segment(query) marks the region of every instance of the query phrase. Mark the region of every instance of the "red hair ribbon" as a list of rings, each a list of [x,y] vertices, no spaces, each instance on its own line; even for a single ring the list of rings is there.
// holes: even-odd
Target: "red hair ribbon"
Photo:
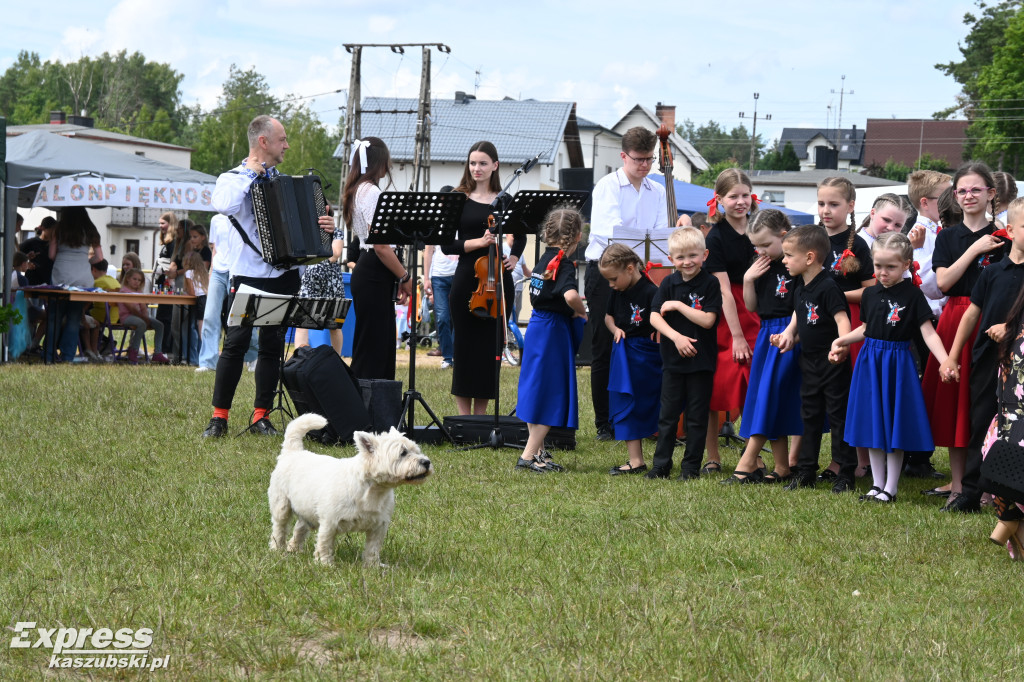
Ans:
[[[849,249],[845,249],[840,256],[839,260],[837,265],[841,265],[847,258],[855,258],[855,254]]]
[[[995,231],[992,235],[994,237],[1007,239],[1011,239],[1006,229],[1000,229]]]
[[[715,216],[717,212],[717,197],[713,196],[706,204],[708,208],[707,214],[709,218]]]
[[[922,280],[918,273],[920,266],[917,261],[912,261],[910,269],[912,276],[912,282],[916,287],[920,288],[922,284]]]
[[[762,202],[761,201],[755,193],[751,193],[751,199],[753,203],[758,205]]]
[[[655,265],[653,262],[649,261],[646,264],[644,271],[643,271],[646,276],[649,272]]]
[[[553,278],[557,273],[557,271],[564,256],[564,251],[560,248],[557,254],[547,266],[545,269],[545,272],[550,272]]]

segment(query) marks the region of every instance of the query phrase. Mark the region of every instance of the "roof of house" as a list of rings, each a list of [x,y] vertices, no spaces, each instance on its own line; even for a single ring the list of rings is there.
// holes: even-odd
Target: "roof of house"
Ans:
[[[875,187],[899,185],[900,183],[891,180],[855,173],[826,169],[817,169],[804,171],[779,171],[757,170],[748,173],[755,186],[762,185],[816,186],[826,178],[839,175],[850,180],[854,187]]]
[[[673,131],[669,136],[670,143],[680,150],[694,169],[698,171],[702,171],[709,168],[709,164],[699,152],[687,141]],[[617,127],[632,114],[637,111],[641,112],[649,119],[655,131],[662,125],[661,121],[655,113],[638,103],[618,121],[612,128],[613,130]]]
[[[545,102],[533,100],[478,100],[468,96],[464,99],[431,99],[431,117],[430,157],[433,162],[464,162],[469,147],[481,140],[488,140],[495,145],[502,160],[512,163],[528,160],[540,153],[540,164],[553,164],[575,106],[573,102]],[[379,137],[387,144],[394,161],[411,162],[414,156],[417,113],[418,100],[410,98],[367,97],[362,103],[361,122],[361,135]],[[340,158],[344,151],[340,144],[333,154]],[[574,144],[580,145],[577,133]]]
[[[35,131],[57,134],[70,138],[89,139],[101,141],[117,142],[141,146],[147,146],[184,151],[192,151],[191,148],[105,130],[74,124],[65,123],[61,124],[32,124],[7,126],[7,136],[11,137]]]
[[[819,135],[829,142],[831,146],[835,145],[837,129],[809,128],[784,128],[778,142],[780,152],[788,142],[792,143],[795,154],[800,159],[808,159],[808,143]],[[854,127],[838,131],[840,136],[839,145],[839,159],[860,163],[865,139],[865,130]]]

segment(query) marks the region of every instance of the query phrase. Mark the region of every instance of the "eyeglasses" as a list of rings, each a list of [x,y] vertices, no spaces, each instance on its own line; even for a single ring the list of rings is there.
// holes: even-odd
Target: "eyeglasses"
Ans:
[[[635,162],[639,165],[648,165],[652,164],[655,158],[654,156],[642,157],[634,157],[627,153],[626,152],[626,156]]]
[[[969,189],[959,189],[955,191],[956,196],[963,198],[968,195],[975,196],[979,196],[983,193],[993,188],[987,187],[973,187]]]

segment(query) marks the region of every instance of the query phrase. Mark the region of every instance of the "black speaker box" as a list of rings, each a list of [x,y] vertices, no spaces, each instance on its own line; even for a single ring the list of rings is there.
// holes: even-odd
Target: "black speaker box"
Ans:
[[[495,423],[494,415],[468,415],[464,416],[447,416],[443,418],[444,425],[448,430],[455,444],[460,445],[489,442]],[[529,435],[526,423],[515,416],[500,416],[499,421],[503,442],[507,445],[525,446]],[[545,448],[565,450],[574,450],[576,446],[575,429],[552,427],[545,440]]]
[[[339,443],[352,443],[354,431],[371,429],[370,415],[366,409],[356,380],[350,369],[330,345],[314,347],[298,347],[284,366],[284,384],[299,415],[312,412],[324,416],[328,421],[328,427],[310,432],[306,437],[329,445]]]

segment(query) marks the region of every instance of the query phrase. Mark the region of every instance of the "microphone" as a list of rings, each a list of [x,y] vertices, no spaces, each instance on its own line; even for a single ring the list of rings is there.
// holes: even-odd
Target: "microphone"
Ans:
[[[525,162],[522,167],[522,173],[525,174],[529,172],[539,161],[542,152],[531,159]]]

